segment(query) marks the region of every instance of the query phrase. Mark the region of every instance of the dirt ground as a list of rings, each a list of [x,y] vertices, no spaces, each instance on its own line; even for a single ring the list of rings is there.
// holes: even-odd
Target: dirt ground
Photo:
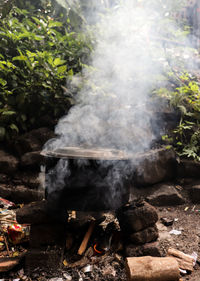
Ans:
[[[169,219],[173,219],[175,220],[172,226],[167,226],[162,225],[159,220],[158,227],[160,231],[160,235],[159,239],[163,255],[165,254],[166,250],[170,247],[177,249],[187,254],[191,254],[195,251],[198,255],[198,260],[200,260],[200,205],[183,205],[176,207],[162,208],[158,208],[160,218],[164,217]],[[183,276],[181,280],[200,281],[200,267],[197,263],[194,270],[190,275]],[[169,231],[173,229],[182,231],[180,235],[169,234]]]
[[[200,205],[196,205],[189,203],[191,204],[182,205],[174,207],[156,207],[159,214],[159,220],[157,224],[159,231],[159,242],[161,250],[163,256],[165,256],[168,248],[172,247],[187,254],[191,254],[195,251],[198,255],[198,259],[200,262]],[[47,280],[56,281],[68,280],[77,281],[93,281],[91,280],[106,281],[112,280],[118,281],[122,280],[123,281],[127,280],[124,265],[124,261],[120,262],[115,259],[115,254],[111,254],[106,258],[101,261],[101,257],[99,257],[99,262],[92,265],[92,271],[87,273],[84,272],[84,268],[77,268],[71,269],[64,267],[59,272],[52,274],[49,272],[43,272],[37,269],[31,276],[26,276],[26,274],[23,270],[23,263],[17,268],[9,273],[0,275],[1,280],[7,281],[8,280],[34,280],[43,281]],[[197,263],[192,273],[181,277],[182,281],[188,280],[193,281],[200,281],[200,265]],[[161,222],[161,218],[165,218],[174,220],[173,225],[169,226],[164,226]],[[181,234],[177,235],[169,233],[172,229],[181,231]]]

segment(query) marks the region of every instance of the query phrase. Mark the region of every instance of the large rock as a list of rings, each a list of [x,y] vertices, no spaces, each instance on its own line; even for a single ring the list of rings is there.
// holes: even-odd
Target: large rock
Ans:
[[[23,203],[29,203],[33,201],[39,201],[43,199],[44,197],[44,192],[27,188],[23,186],[19,186],[11,188],[4,184],[0,184],[0,197],[11,201],[18,204]]]
[[[146,201],[155,206],[156,206],[178,205],[186,203],[182,196],[177,189],[176,189],[174,184],[166,183],[162,183],[164,184],[158,184],[150,187],[138,188],[134,187],[131,191],[132,193],[132,198],[136,200],[139,198],[144,198]]]
[[[40,165],[43,164],[44,160],[44,158],[40,153],[40,151],[34,151],[32,152],[28,152],[24,154],[21,158],[20,165],[22,168],[29,169],[37,169],[39,172],[40,168]]]
[[[125,249],[125,253],[127,257],[148,256],[161,256],[161,251],[160,247],[159,242],[156,241],[156,242],[147,243],[143,245],[139,245],[131,244],[127,245]]]
[[[47,141],[55,136],[53,132],[47,128],[38,128],[40,129],[33,130],[17,138],[14,145],[14,149],[18,156],[21,156],[28,152],[36,151],[40,151],[45,143]]]
[[[133,233],[130,236],[130,241],[134,243],[135,244],[143,244],[151,242],[157,240],[158,236],[159,236],[157,228],[156,225],[149,227],[140,231]]]
[[[158,215],[156,209],[152,206],[146,202],[142,201],[143,202],[134,202],[120,209],[117,214],[117,217],[119,221],[120,226],[122,230],[125,234],[132,234],[133,232],[137,232],[150,226],[154,225],[158,220]]]
[[[150,195],[146,196],[146,201],[147,199],[149,203],[155,206],[167,206],[180,205],[185,203],[185,201],[182,196],[177,190],[174,185],[166,184],[160,184],[153,187],[149,190],[149,194]]]
[[[189,189],[189,194],[192,202],[195,203],[200,203],[200,183],[199,185],[195,185],[190,188],[192,189]]]
[[[185,177],[191,178],[189,177],[196,178],[200,178],[200,162],[195,161],[193,160],[181,159],[179,164],[178,165],[178,176],[182,178],[182,177],[187,178]]]
[[[18,223],[26,224],[35,224],[46,223],[51,222],[51,217],[49,216],[48,209],[48,204],[46,200],[44,200],[37,202],[33,202],[27,205],[25,205],[21,208],[16,210],[16,218]]]
[[[45,223],[43,224],[52,223],[64,223],[68,220],[68,215],[66,211],[65,212],[57,206],[57,210],[49,204],[50,203],[45,200],[35,202],[25,205],[21,208],[16,210],[16,218],[18,222],[19,223],[26,224],[40,224]]]
[[[44,174],[42,173],[35,172],[28,170],[26,171],[17,171],[12,179],[13,184],[16,185],[22,185],[30,187],[32,189],[38,189],[42,186],[44,179]]]
[[[134,178],[134,185],[139,186],[146,186],[155,184],[164,181],[174,178],[176,175],[176,156],[174,150],[163,147],[163,148],[152,150],[137,157],[136,164],[136,170]]]
[[[163,134],[163,132],[164,131],[160,130],[160,124],[162,124],[164,129],[165,129],[166,134],[168,132],[170,132],[178,126],[181,117],[180,112],[178,112],[170,107],[168,103],[163,105],[161,105],[160,99],[157,106],[155,106],[154,111],[155,111],[153,117],[153,127],[155,131],[157,133],[156,135],[161,138]]]
[[[13,156],[1,150],[0,151],[0,173],[11,174],[12,174],[16,171],[18,167],[18,163],[19,163],[17,159]]]
[[[178,184],[183,186],[185,188],[186,186],[186,188],[191,186],[192,185],[200,185],[200,178],[196,178],[188,177],[190,178],[186,177],[186,178],[184,177],[180,177],[182,178],[178,178],[177,181]]]

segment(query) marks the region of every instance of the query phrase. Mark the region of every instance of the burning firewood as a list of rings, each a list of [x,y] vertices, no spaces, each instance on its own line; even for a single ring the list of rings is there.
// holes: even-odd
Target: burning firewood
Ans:
[[[78,251],[78,254],[81,255],[84,253],[87,247],[88,242],[91,236],[95,226],[95,222],[94,220],[92,221],[91,222],[87,231],[81,244]]]

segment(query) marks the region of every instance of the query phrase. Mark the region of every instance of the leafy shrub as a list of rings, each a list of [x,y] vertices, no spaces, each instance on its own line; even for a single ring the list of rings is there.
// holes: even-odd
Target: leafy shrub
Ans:
[[[13,7],[7,16],[0,21],[0,37],[1,35],[0,47],[0,139],[9,138],[18,133],[26,131],[38,126],[43,115],[49,115],[52,119],[61,116],[69,107],[73,102],[73,94],[68,91],[63,91],[63,86],[66,86],[66,81],[69,81],[73,75],[81,71],[82,64],[86,62],[91,49],[90,43],[85,34],[73,32],[69,20],[65,23],[57,21],[47,15],[41,13],[34,15],[25,10]]]
[[[163,140],[164,140],[173,144],[178,154],[181,156],[192,158],[200,162],[200,85],[197,77],[189,75],[190,74],[186,73],[179,76],[179,80],[181,81],[181,85],[180,85],[170,92],[168,89],[161,89],[157,92],[160,96],[168,100],[171,106],[180,111],[181,115],[180,121],[177,127],[171,132],[171,136],[163,136]]]

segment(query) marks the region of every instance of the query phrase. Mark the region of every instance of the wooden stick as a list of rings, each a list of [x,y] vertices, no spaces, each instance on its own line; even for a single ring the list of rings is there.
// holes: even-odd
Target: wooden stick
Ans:
[[[193,264],[194,260],[193,257],[190,256],[178,250],[171,248],[169,248],[167,254],[168,256],[172,256],[172,257],[176,258],[177,262],[179,263],[179,267],[182,269],[190,271],[193,271]]]
[[[6,247],[9,257],[11,257],[11,256],[8,245],[7,239],[5,235],[6,234],[2,234],[4,235],[4,239]]]
[[[126,259],[126,263],[127,279],[129,281],[142,281],[146,280],[151,281],[171,281],[171,280],[175,281],[179,281],[180,276],[178,263],[175,258],[171,257],[157,257],[146,256],[142,257],[129,257]]]
[[[94,220],[92,221],[91,222],[87,231],[79,248],[78,253],[80,255],[82,255],[85,251],[87,247],[88,242],[94,229],[95,225],[95,221]]]

